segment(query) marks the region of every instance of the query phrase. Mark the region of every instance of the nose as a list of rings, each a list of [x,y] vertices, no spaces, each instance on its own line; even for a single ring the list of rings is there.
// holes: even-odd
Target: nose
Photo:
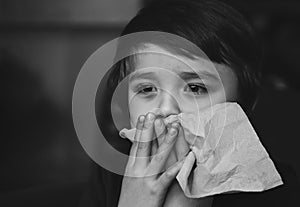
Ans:
[[[166,117],[170,115],[175,115],[180,113],[180,109],[179,104],[176,99],[174,95],[173,94],[167,91],[163,91],[161,97],[159,101],[159,106],[160,112],[163,117]]]

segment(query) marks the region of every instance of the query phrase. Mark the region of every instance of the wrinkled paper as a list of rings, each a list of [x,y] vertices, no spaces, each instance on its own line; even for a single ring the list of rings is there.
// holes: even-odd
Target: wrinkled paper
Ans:
[[[261,143],[256,133],[246,115],[240,106],[236,103],[231,103],[227,103],[217,104],[212,107],[192,113],[183,113],[176,115],[171,115],[164,119],[165,125],[175,122],[180,123],[182,127],[185,141],[189,146],[193,146],[193,151],[189,152],[184,161],[183,165],[176,178],[184,193],[187,197],[194,198],[200,198],[217,194],[243,191],[248,192],[258,192],[270,189],[283,184],[282,180],[267,152]],[[122,138],[127,138],[133,141],[136,129],[122,129],[119,134]]]

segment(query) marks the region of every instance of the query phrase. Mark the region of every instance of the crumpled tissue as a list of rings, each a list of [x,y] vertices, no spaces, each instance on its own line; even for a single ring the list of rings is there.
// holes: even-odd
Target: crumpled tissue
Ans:
[[[187,197],[194,198],[199,198],[223,193],[242,192],[258,192],[270,189],[283,184],[282,180],[267,152],[261,143],[247,116],[238,103],[227,102],[225,103],[217,104],[211,107],[191,113],[183,113],[176,115],[171,115],[163,120],[166,125],[173,122],[178,122],[182,126],[185,142],[193,148],[193,152],[189,152],[184,161],[183,165],[176,178],[184,193]],[[127,138],[133,141],[136,129],[122,129],[119,134],[122,138]]]

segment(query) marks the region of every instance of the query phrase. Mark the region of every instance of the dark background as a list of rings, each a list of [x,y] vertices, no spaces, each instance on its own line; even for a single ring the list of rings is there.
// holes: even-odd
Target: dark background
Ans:
[[[0,196],[0,206],[45,206],[46,198],[50,198],[54,203],[56,199],[64,207],[68,203],[77,201],[83,186],[87,181],[94,165],[79,143],[73,126],[71,109],[72,93],[77,74],[87,58],[104,43],[117,37],[130,18],[132,18],[140,7],[150,1],[133,0],[0,0],[0,50],[2,129],[1,137]],[[229,3],[246,15],[258,33],[264,54],[263,69],[263,90],[256,109],[251,120],[261,139],[272,158],[289,165],[300,177],[300,167],[298,158],[300,154],[299,143],[300,91],[300,27],[300,1],[292,0],[281,1],[277,0],[230,0]]]

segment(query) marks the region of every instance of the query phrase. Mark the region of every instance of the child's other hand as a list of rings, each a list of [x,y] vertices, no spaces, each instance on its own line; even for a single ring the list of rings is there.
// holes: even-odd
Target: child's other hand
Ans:
[[[160,119],[155,120],[156,116],[152,113],[148,113],[147,116],[140,116],[137,124],[135,138],[131,148],[130,155],[126,168],[126,175],[130,176],[124,176],[122,184],[121,193],[119,201],[119,207],[141,207],[139,206],[148,207],[155,207],[162,206],[165,199],[168,188],[176,176],[182,165],[182,161],[178,162],[164,172],[161,173],[167,159],[176,139],[178,132],[178,124],[175,124],[165,132],[164,131],[165,127],[162,120]],[[157,141],[153,140],[154,133],[158,133],[159,127],[160,126],[162,130],[161,137],[162,142],[158,146]],[[155,155],[151,156],[151,153],[155,153]]]
[[[183,207],[181,206],[188,207],[208,207],[212,206],[213,197],[212,196],[203,198],[190,198],[186,197],[177,180],[174,180],[171,185],[167,193],[166,199],[164,205],[164,207]],[[192,152],[190,152],[186,158],[188,160],[195,156],[195,154],[193,150]]]
[[[208,207],[212,206],[213,197],[197,198],[189,198],[185,196],[182,190],[177,181],[178,180],[174,180],[174,181],[171,185],[167,194],[166,199],[164,205],[164,207]]]

